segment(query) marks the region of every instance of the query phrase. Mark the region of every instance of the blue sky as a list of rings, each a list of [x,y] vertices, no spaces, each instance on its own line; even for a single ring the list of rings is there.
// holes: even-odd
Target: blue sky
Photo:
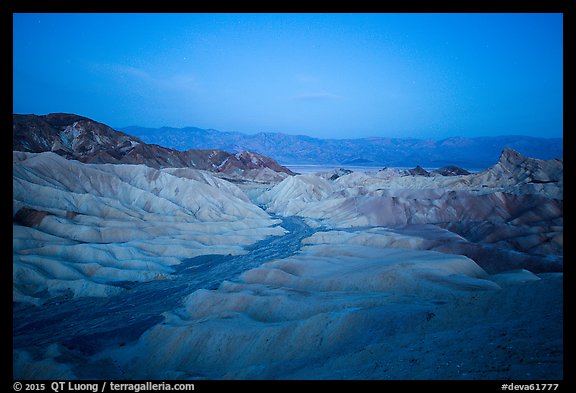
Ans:
[[[13,113],[36,113],[66,112],[83,115],[112,126],[183,127],[188,126],[249,133],[280,132],[326,138],[343,138],[377,136],[439,139],[450,136],[483,136],[513,134],[561,138],[563,125],[563,14],[469,14],[14,14]]]

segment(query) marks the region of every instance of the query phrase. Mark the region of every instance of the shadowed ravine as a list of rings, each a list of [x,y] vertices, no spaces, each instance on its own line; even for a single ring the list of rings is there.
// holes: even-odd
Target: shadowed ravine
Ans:
[[[181,304],[182,298],[198,289],[216,289],[222,281],[235,279],[242,273],[272,259],[289,257],[301,248],[301,240],[313,234],[315,230],[307,226],[302,219],[295,217],[274,217],[282,220],[281,226],[288,231],[284,236],[270,237],[247,247],[249,253],[237,256],[207,255],[187,260],[177,267],[171,280],[154,281],[145,283],[126,283],[128,290],[118,295],[108,298],[82,298],[74,300],[57,298],[40,307],[17,303],[13,303],[13,349],[24,349],[34,354],[42,353],[50,344],[60,343],[78,356],[90,356],[111,345],[123,345],[136,339],[147,329],[163,320],[162,313],[176,308]]]

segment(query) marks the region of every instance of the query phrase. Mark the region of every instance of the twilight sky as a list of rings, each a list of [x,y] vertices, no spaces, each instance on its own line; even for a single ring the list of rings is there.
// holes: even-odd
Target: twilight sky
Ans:
[[[279,132],[329,138],[380,136],[442,139],[449,136],[483,136],[513,134],[561,138],[563,125],[563,14],[471,14],[14,14],[13,41],[13,113],[72,112],[118,128],[131,125],[215,128],[222,131],[259,132]]]

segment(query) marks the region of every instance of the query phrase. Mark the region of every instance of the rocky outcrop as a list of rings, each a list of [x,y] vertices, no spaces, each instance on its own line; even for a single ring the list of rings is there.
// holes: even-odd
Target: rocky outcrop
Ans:
[[[500,187],[508,192],[519,194],[538,194],[557,199],[563,199],[563,160],[559,159],[543,160],[527,157],[511,149],[507,148],[503,150],[497,164],[483,171],[469,177],[469,183],[471,186],[484,187]]]
[[[13,115],[13,150],[37,153],[47,151],[52,151],[67,158],[87,162],[94,160],[118,161],[128,154],[137,146],[144,143],[139,139],[117,131],[105,125],[81,116],[71,114],[55,113],[43,116],[29,115]]]
[[[545,184],[546,183],[558,183],[563,181],[563,160],[559,159],[547,160],[543,160],[527,157],[510,148],[503,149],[503,151],[496,165],[495,165],[480,173],[487,180],[491,178],[495,178],[504,181],[508,180],[517,183]]]
[[[219,149],[201,150],[195,149],[180,151],[146,143],[136,137],[117,131],[106,125],[84,117],[72,114],[55,113],[43,116],[13,114],[13,150],[36,153],[51,151],[69,159],[77,160],[85,163],[142,164],[154,168],[180,168],[187,167],[224,173],[267,168],[272,171],[289,175],[293,174],[290,170],[280,165],[272,159],[252,152],[243,152],[235,155]]]
[[[276,172],[283,172],[292,175],[295,173],[282,166],[272,159],[254,152],[244,151],[233,155],[229,155],[218,168],[218,172],[230,173],[239,170],[269,168]]]
[[[431,175],[452,176],[468,175],[471,173],[470,172],[462,168],[457,167],[457,166],[450,165],[431,171]]]
[[[430,173],[420,166],[419,165],[414,168],[410,169],[406,171],[406,175],[415,176],[423,176],[427,177],[431,176]]]
[[[353,171],[346,169],[338,168],[340,169],[335,170],[334,174],[331,176],[330,176],[329,180],[335,180],[341,177],[342,176],[347,175],[353,173]]]

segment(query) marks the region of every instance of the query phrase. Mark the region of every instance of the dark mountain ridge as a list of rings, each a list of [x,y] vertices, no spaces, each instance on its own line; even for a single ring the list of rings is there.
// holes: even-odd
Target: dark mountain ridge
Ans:
[[[268,168],[276,172],[293,173],[270,158],[251,152],[240,152],[236,154],[219,149],[188,149],[182,151],[144,142],[143,140],[123,132],[117,131],[106,125],[84,117],[72,114],[56,113],[41,116],[13,114],[13,150],[37,153],[47,151],[51,151],[67,158],[87,163],[142,164],[155,168],[175,167],[173,168],[188,167],[226,173],[251,169]]]

